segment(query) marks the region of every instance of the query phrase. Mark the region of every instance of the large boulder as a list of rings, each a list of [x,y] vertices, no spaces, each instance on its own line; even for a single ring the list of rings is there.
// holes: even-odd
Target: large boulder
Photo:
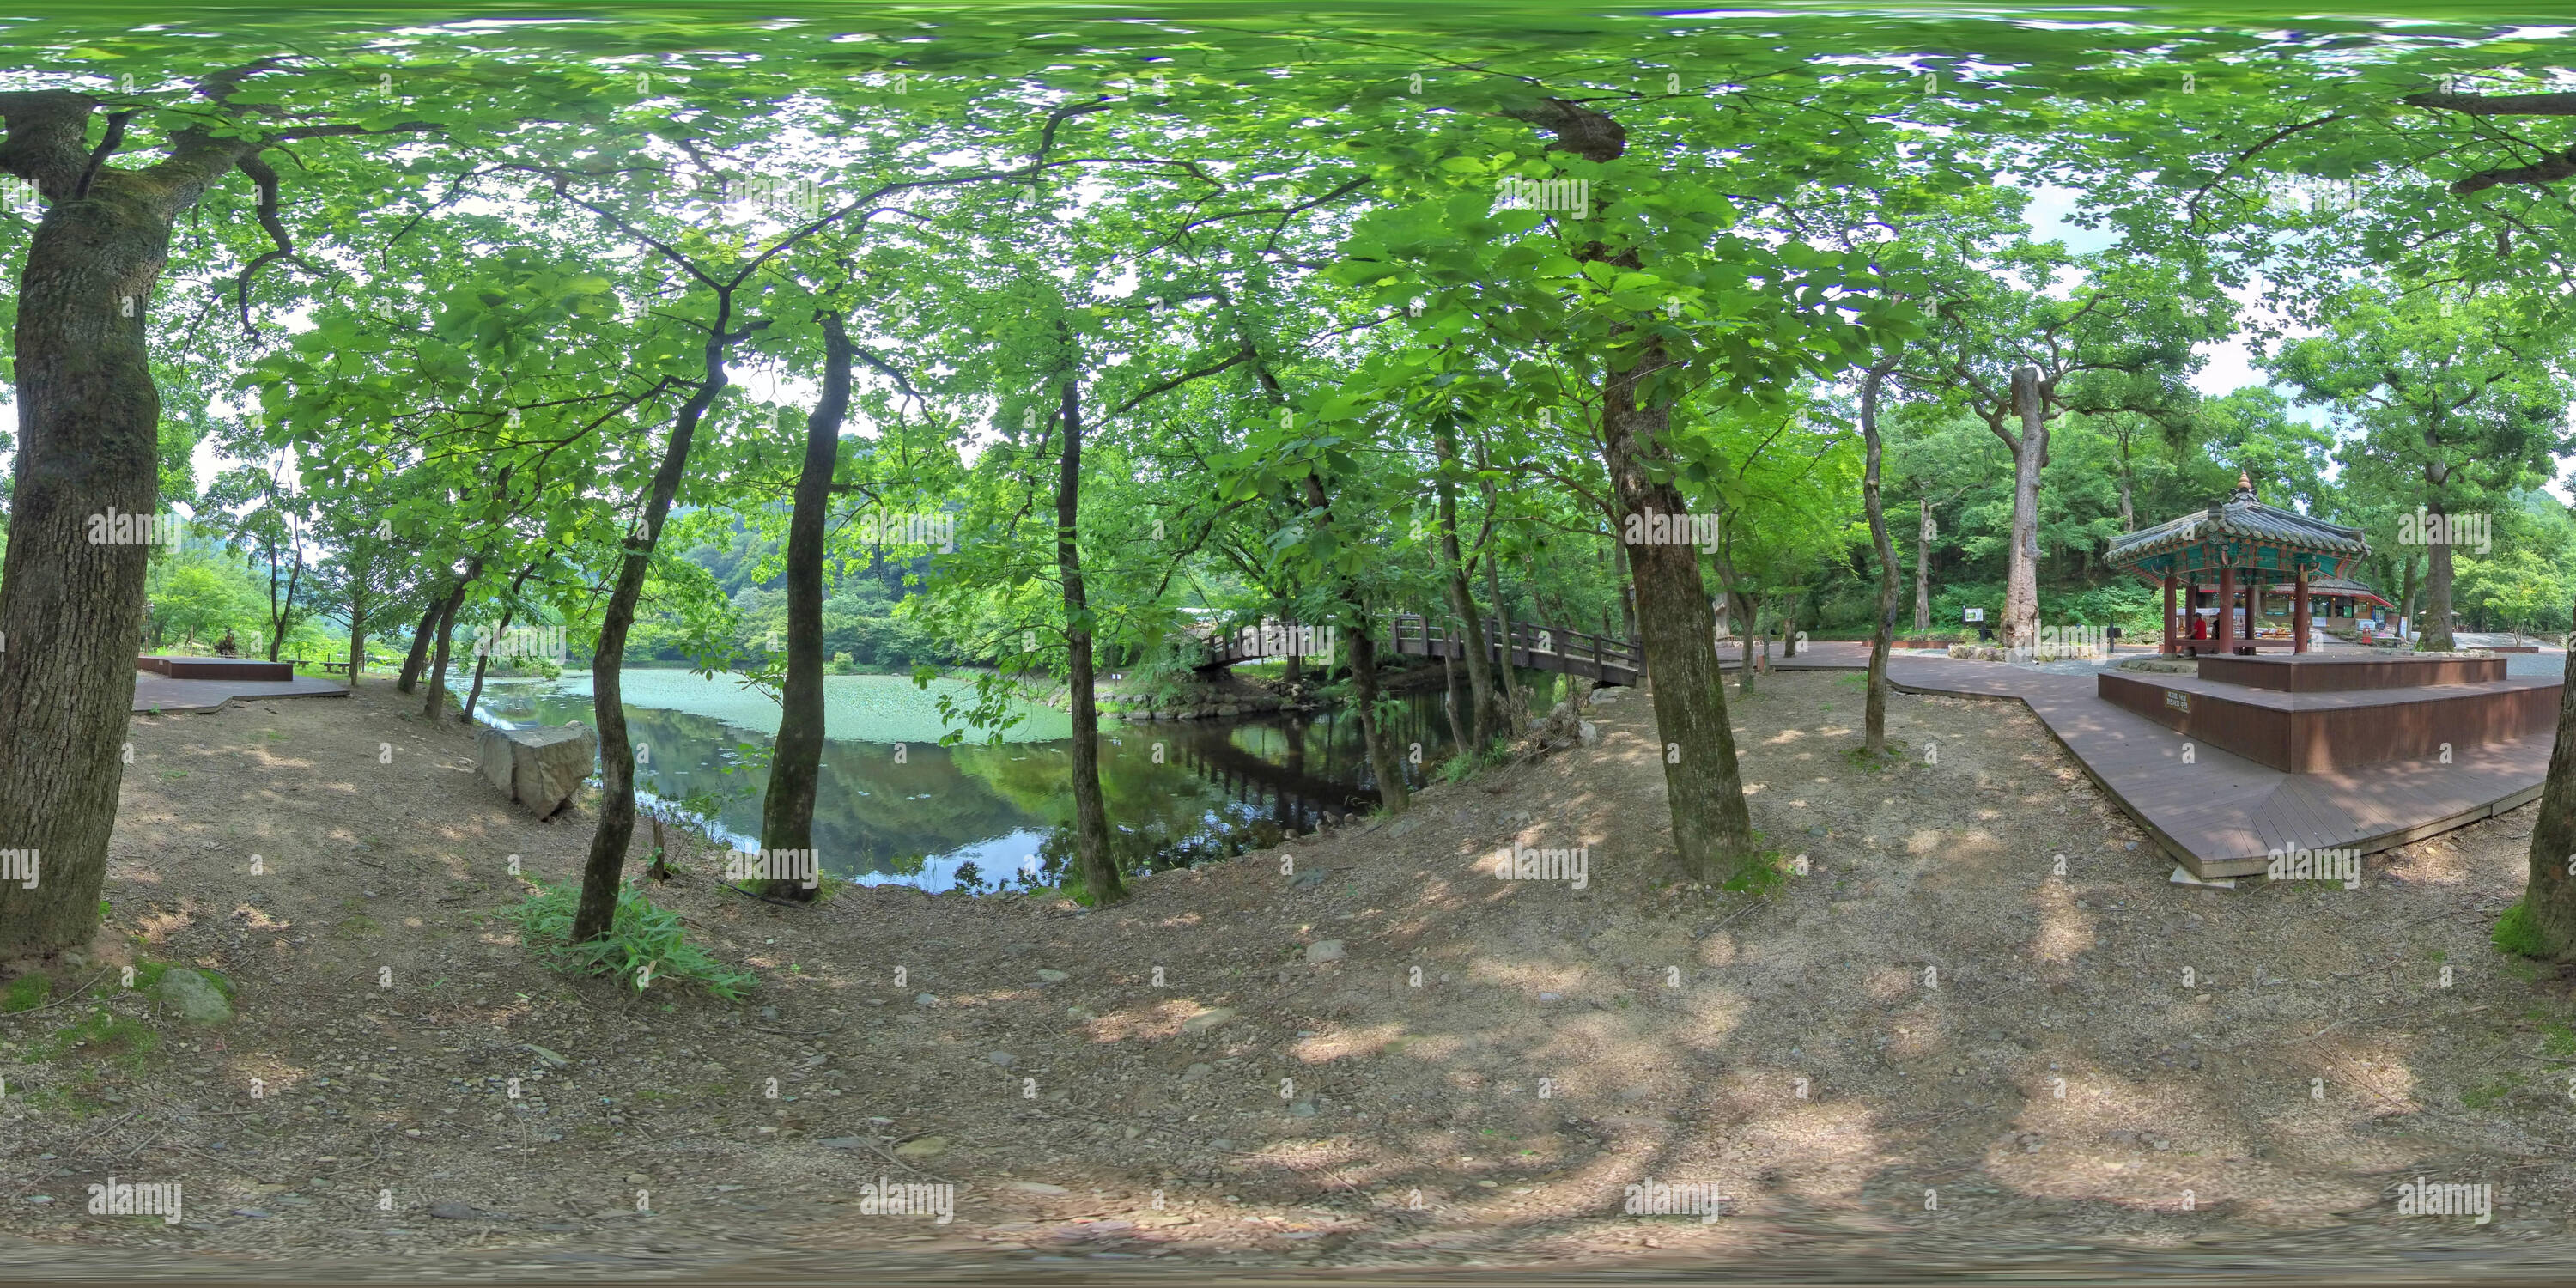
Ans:
[[[482,729],[478,747],[481,772],[488,781],[541,818],[550,817],[571,800],[582,781],[592,773],[597,752],[597,734],[579,722],[560,727],[541,726],[519,729]]]

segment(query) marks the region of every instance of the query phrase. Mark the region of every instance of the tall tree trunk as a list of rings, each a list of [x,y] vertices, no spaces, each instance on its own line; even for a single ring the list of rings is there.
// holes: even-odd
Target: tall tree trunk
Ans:
[[[2011,404],[2021,430],[2018,440],[2007,439],[2015,449],[2015,472],[2010,551],[2004,619],[2005,648],[2031,648],[2037,641],[2038,494],[2047,451],[2047,430],[2038,368],[2023,365],[2012,371]]]
[[[27,244],[15,307],[14,347],[18,438],[5,558],[0,572],[0,844],[32,854],[41,866],[34,890],[0,882],[0,959],[86,948],[94,931],[119,792],[149,547],[87,540],[89,518],[107,511],[156,515],[160,404],[147,346],[149,304],[166,262],[170,226],[202,188],[115,169],[100,170],[85,197],[74,200],[74,184],[85,164],[89,98],[59,91],[0,94],[9,133],[0,168],[35,181],[51,203]]]
[[[703,358],[705,377],[679,412],[637,528],[626,536],[618,580],[605,607],[593,663],[594,717],[599,735],[602,788],[599,818],[584,865],[583,881],[571,935],[576,943],[603,937],[611,929],[621,880],[636,817],[633,752],[623,711],[621,675],[624,651],[651,558],[685,470],[696,428],[729,383],[725,353],[734,339],[731,291],[718,289],[715,314],[705,340]]]
[[[2451,625],[2453,601],[2453,564],[2450,546],[2446,543],[2433,543],[2427,547],[2424,586],[2425,602],[2422,621],[2418,623],[2420,639],[2419,648],[2424,651],[2447,651],[2456,647]],[[2448,517],[2437,510],[2434,518],[2443,519]]]
[[[811,855],[812,821],[825,736],[822,620],[825,531],[831,484],[850,394],[852,349],[839,313],[818,314],[824,340],[824,382],[819,400],[809,415],[803,459],[794,493],[786,555],[787,669],[782,691],[782,710],[763,807],[762,847],[769,855]],[[773,875],[760,890],[774,898],[800,901],[813,899],[820,888],[807,889],[802,881]]]
[[[1879,565],[1880,585],[1866,685],[1864,753],[1873,758],[1884,755],[1887,691],[1887,670],[1899,593],[1897,558],[1886,520],[1881,493],[1882,442],[1877,427],[1878,404],[1883,382],[1896,361],[1891,357],[1869,370],[1861,385],[1858,416],[1865,443],[1864,497],[1865,511]]]
[[[2521,900],[2522,914],[2538,938],[2542,956],[2559,961],[2576,959],[2576,872],[2576,807],[2576,649],[2567,654],[2555,741],[2534,825],[2528,860],[2526,889]]]
[[[416,691],[418,680],[427,663],[428,653],[437,621],[443,610],[446,595],[442,593],[430,599],[428,606],[414,633],[406,661],[399,675],[396,687],[399,692],[408,694]]]
[[[2453,602],[2453,565],[2449,537],[2447,484],[2450,473],[2448,463],[2436,456],[2424,469],[2428,492],[2425,508],[2431,520],[2423,536],[2427,537],[2424,588],[2427,601],[2424,614],[2430,625],[2418,623],[2421,651],[2448,651],[2456,647],[2451,626]],[[2436,535],[2443,540],[2429,540]]]
[[[474,713],[478,706],[495,641],[505,638],[515,614],[517,598],[524,583],[537,566],[530,562],[513,579],[508,598],[504,600],[503,611],[493,635],[487,637],[476,651],[476,664],[467,700],[459,715],[460,722],[471,726],[474,721]]]
[[[1614,534],[1612,545],[1623,640],[1632,644],[1639,639],[1635,594],[1631,564],[1624,545]]]
[[[1682,870],[1702,882],[1731,878],[1755,858],[1752,830],[1741,787],[1714,640],[1715,624],[1695,548],[1685,545],[1640,544],[1628,551],[1636,583],[1643,648],[1652,673],[1651,696],[1661,742],[1675,849]],[[1661,440],[1669,427],[1669,404],[1639,402],[1637,384],[1643,373],[1661,369],[1667,361],[1657,344],[1627,371],[1614,373],[1604,382],[1603,438],[1605,459],[1625,521],[1649,512],[1677,516],[1687,513],[1685,501],[1669,480],[1670,455]]]
[[[1918,636],[1928,634],[1931,628],[1928,592],[1928,563],[1933,543],[1936,538],[1936,527],[1927,497],[1919,500],[1918,544],[1915,565],[1915,612],[1914,629]]]
[[[1767,668],[1767,641],[1763,629],[1761,601],[1747,597],[1745,603],[1744,659],[1739,668],[1739,691],[1750,696],[1756,689],[1756,676]]]
[[[373,565],[373,559],[352,562],[349,575],[351,579],[349,593],[350,625],[348,667],[348,686],[353,692],[357,689],[365,654],[366,629],[370,596],[366,578]]]
[[[1384,808],[1391,814],[1402,814],[1409,808],[1409,792],[1401,759],[1394,753],[1378,707],[1379,693],[1375,644],[1365,611],[1355,611],[1346,631],[1350,640],[1355,696],[1361,715],[1364,741]]]
[[[1461,695],[1453,659],[1444,651],[1442,658],[1444,689],[1444,705],[1456,746],[1461,755],[1472,754],[1477,747],[1471,736],[1462,708]]]
[[[1486,654],[1486,635],[1469,586],[1457,532],[1457,512],[1454,483],[1448,472],[1457,461],[1453,426],[1444,418],[1434,424],[1434,441],[1440,464],[1436,487],[1443,586],[1450,613],[1462,623],[1463,660],[1471,689],[1474,741],[1462,744],[1462,750],[1479,753],[1500,731],[1498,721],[1503,717],[1492,665]]]
[[[1065,614],[1072,726],[1071,743],[1077,862],[1086,891],[1098,907],[1127,897],[1109,848],[1109,832],[1098,767],[1098,718],[1094,679],[1092,620],[1081,570],[1078,534],[1083,429],[1077,372],[1070,365],[1061,386],[1061,420],[1063,439],[1056,503],[1057,519],[1056,550]]]
[[[1483,556],[1489,596],[1496,608],[1497,673],[1503,705],[1500,724],[1504,732],[1516,738],[1524,731],[1527,706],[1520,692],[1513,660],[1513,620],[1499,580],[1500,547],[1498,542]],[[1495,500],[1492,485],[1485,484],[1485,498],[1490,512]]]
[[[1714,624],[1694,547],[1645,544],[1631,550],[1644,652],[1652,673],[1652,698],[1660,736],[1676,852],[1681,870],[1702,881],[1730,877],[1755,860],[1752,831],[1741,787],[1714,643]],[[1659,341],[1639,346],[1629,366],[1606,373],[1602,386],[1601,434],[1603,454],[1624,521],[1650,510],[1675,517],[1688,512],[1672,482],[1678,462],[1664,443],[1674,395],[1668,391],[1641,400],[1640,383],[1672,365],[1672,356]],[[1569,151],[1598,163],[1617,159],[1625,150],[1625,130],[1601,111],[1550,97],[1509,113],[1557,136],[1550,149]],[[1579,252],[1583,258],[1615,268],[1643,268],[1639,254],[1593,241]]]
[[[469,589],[481,570],[484,559],[478,555],[469,561],[467,572],[458,582],[442,608],[436,633],[433,665],[424,702],[423,718],[434,723],[438,718],[446,697],[444,685],[450,659],[452,634],[456,618]]]
[[[1739,670],[1739,689],[1747,694],[1753,691],[1753,675],[1768,672],[1768,640],[1763,614],[1768,599],[1747,583],[1731,564],[1731,533],[1718,543],[1718,548],[1711,553],[1711,562],[1717,573],[1723,595],[1734,605],[1744,633]]]
[[[1468,723],[1470,716],[1463,707],[1458,674],[1458,659],[1451,657],[1444,642],[1440,656],[1443,684],[1443,709],[1449,723],[1456,751],[1463,756],[1472,752],[1476,745],[1472,740]],[[1441,546],[1437,542],[1425,544],[1435,581],[1444,581],[1448,566]],[[1426,618],[1426,642],[1430,619]]]
[[[273,559],[270,580],[272,608],[267,660],[273,663],[279,661],[284,633],[292,617],[294,600],[297,596],[304,559],[299,548],[288,578],[283,606],[279,605],[276,593],[276,578]]]
[[[1341,629],[1349,638],[1349,661],[1365,752],[1378,782],[1382,805],[1390,813],[1401,813],[1409,808],[1409,792],[1398,761],[1391,748],[1377,704],[1379,694],[1375,645],[1367,609],[1360,601],[1356,586],[1344,585],[1342,593],[1348,616]],[[1318,475],[1310,470],[1301,482],[1309,510],[1320,514],[1319,525],[1329,527],[1333,522],[1329,498]]]
[[[2401,588],[2400,598],[2392,608],[2392,627],[2402,621],[2410,630],[2415,624],[2417,602],[2421,590],[2417,557],[2413,551],[2407,551],[2392,564],[2397,571]]]

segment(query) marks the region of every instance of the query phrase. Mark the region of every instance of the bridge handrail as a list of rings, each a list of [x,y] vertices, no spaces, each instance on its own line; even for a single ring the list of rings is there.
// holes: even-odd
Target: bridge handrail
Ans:
[[[1567,660],[1586,655],[1597,665],[1605,661],[1635,669],[1643,669],[1643,649],[1630,641],[1536,623],[1512,622],[1507,643],[1514,649],[1534,654],[1545,653]],[[1399,612],[1392,614],[1391,642],[1418,640],[1427,645],[1454,642],[1465,645],[1463,634],[1450,631],[1445,624],[1463,621],[1453,614],[1443,614],[1437,622],[1426,614]],[[1487,616],[1481,621],[1488,641],[1500,640],[1504,634],[1500,620]],[[1538,647],[1543,635],[1549,647]]]

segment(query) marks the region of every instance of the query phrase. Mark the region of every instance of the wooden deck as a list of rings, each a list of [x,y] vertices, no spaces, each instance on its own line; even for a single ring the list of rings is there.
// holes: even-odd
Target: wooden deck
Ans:
[[[2455,749],[2450,765],[2433,756],[2303,774],[2282,773],[2200,742],[2189,764],[2182,760],[2187,738],[2097,697],[2095,676],[2035,672],[2000,663],[1895,657],[1889,661],[1890,684],[1904,692],[2020,699],[2099,786],[2171,856],[2202,879],[2260,874],[2277,850],[2353,848],[2366,854],[2390,849],[2512,809],[2538,796],[2552,748],[2549,735]],[[1796,658],[1773,662],[1783,669],[1851,669],[1867,666],[1867,645],[1823,642]]]
[[[134,713],[173,714],[213,712],[238,699],[321,697],[346,697],[348,690],[344,683],[308,677],[277,681],[222,679],[175,679],[147,671],[137,671],[131,709]]]

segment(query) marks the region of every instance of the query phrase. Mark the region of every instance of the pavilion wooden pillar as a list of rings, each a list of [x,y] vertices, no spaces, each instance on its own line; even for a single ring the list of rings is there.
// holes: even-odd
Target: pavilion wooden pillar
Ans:
[[[2236,591],[2234,567],[2221,567],[2219,575],[2216,622],[2213,632],[2215,651],[2220,657],[2233,654],[2233,614]]]
[[[2308,569],[2302,564],[2296,571],[2293,615],[2294,653],[2303,653],[2309,650],[2310,613]]]
[[[2177,579],[2168,573],[2162,580],[2164,613],[2161,656],[2175,655],[2177,638],[2176,605]]]
[[[2244,639],[2247,644],[2254,644],[2259,637],[2262,593],[2266,580],[2260,569],[2250,570],[2245,589],[2247,604],[2247,625]]]

